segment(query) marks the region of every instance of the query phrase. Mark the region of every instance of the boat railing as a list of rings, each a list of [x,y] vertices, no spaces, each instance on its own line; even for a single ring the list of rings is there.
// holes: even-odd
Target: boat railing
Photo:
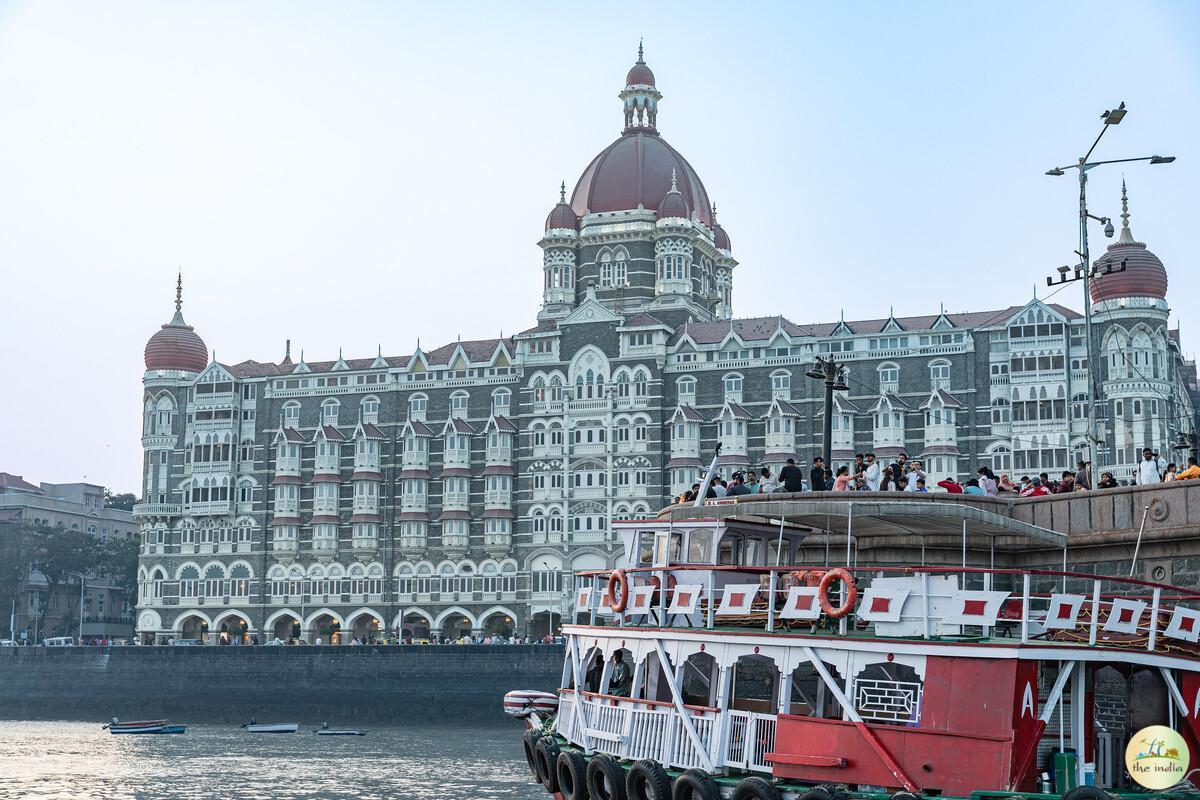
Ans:
[[[769,567],[674,563],[664,566],[578,573],[574,604],[575,620],[594,625],[715,629],[732,627],[778,633],[846,633],[869,629],[873,635],[922,638],[1009,637],[1024,644],[1044,641],[1119,647],[1200,656],[1200,591],[1130,578],[1063,571],[927,566],[837,568],[852,576],[853,590],[842,579],[825,579],[832,567]],[[611,607],[609,592],[620,596],[620,583],[625,583],[625,608],[619,613]]]
[[[560,688],[560,702],[555,724],[560,735],[595,752],[629,760],[652,759],[669,767],[683,769],[711,769],[714,765],[770,772],[771,766],[766,757],[774,748],[776,715],[728,709],[723,718],[719,708],[685,705],[686,718],[673,703],[624,697]],[[690,725],[696,738],[686,730]]]

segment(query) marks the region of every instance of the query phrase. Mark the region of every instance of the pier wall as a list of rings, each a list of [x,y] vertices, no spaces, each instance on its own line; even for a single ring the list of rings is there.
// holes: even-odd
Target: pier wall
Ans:
[[[104,720],[111,718],[168,718],[181,723],[243,723],[250,718],[318,724],[322,721],[338,724],[502,720],[501,702],[505,691],[518,688],[554,691],[559,685],[564,656],[562,645],[408,646],[308,647],[224,647],[0,648],[0,718]]]

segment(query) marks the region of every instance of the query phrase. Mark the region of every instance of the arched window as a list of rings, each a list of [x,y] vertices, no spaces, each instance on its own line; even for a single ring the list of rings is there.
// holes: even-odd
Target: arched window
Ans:
[[[634,373],[633,386],[633,395],[640,398],[645,397],[648,393],[648,376],[643,370],[639,369]]]
[[[340,404],[336,399],[330,398],[322,403],[322,425],[337,426],[340,408]]]
[[[362,422],[367,423],[374,424],[378,423],[378,419],[380,404],[379,400],[373,396],[369,396],[362,399],[360,403],[361,416]]]
[[[294,401],[284,404],[282,412],[283,427],[299,428],[300,414],[301,407],[299,402]]]
[[[934,388],[948,388],[950,377],[950,362],[945,360],[936,360],[929,364],[931,382]]]
[[[194,566],[189,565],[183,567],[178,574],[179,582],[179,595],[183,598],[196,598],[198,589],[198,582],[200,575],[198,568]]]
[[[452,394],[450,398],[450,414],[452,418],[466,418],[468,415],[468,408],[469,396],[467,392],[463,391],[459,391]]]
[[[627,275],[628,271],[627,267],[628,255],[624,248],[618,248],[614,251],[613,258],[613,285],[617,287],[625,286],[627,283]]]
[[[613,275],[612,254],[607,249],[601,252],[599,259],[600,287],[611,287],[613,284]]]
[[[410,396],[408,402],[409,416],[411,419],[424,421],[428,402],[426,395],[422,394],[415,394]]]
[[[724,376],[723,381],[724,390],[727,400],[731,400],[735,402],[740,402],[743,385],[743,378],[740,374],[732,373]]]
[[[696,391],[696,381],[694,377],[686,376],[678,379],[676,383],[680,403],[694,403]]]
[[[492,396],[492,413],[496,416],[509,416],[510,410],[511,392],[506,389],[497,389]]]
[[[899,380],[899,368],[897,364],[890,362],[885,362],[878,367],[879,382],[881,391],[897,391]]]
[[[1087,418],[1087,394],[1079,393],[1072,396],[1071,401],[1072,410],[1071,413],[1073,419],[1082,420]]]
[[[1011,408],[1008,400],[1004,398],[997,398],[991,402],[991,418],[992,424],[1003,424],[1011,422],[1010,414]]]
[[[786,400],[791,398],[791,373],[785,370],[780,370],[775,372],[771,373],[772,389],[772,394],[773,398]]]

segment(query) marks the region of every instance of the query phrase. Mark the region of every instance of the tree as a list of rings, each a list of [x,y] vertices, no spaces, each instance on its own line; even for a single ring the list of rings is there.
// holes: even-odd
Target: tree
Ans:
[[[19,607],[23,602],[21,593],[32,554],[32,533],[31,528],[18,522],[0,522],[0,614],[6,618],[15,602]],[[9,633],[12,638],[16,638],[16,630]]]
[[[136,587],[136,577],[138,565],[139,545],[137,538],[124,538],[112,537],[101,548],[99,566],[103,573],[116,581],[128,591],[134,591]]]
[[[115,494],[107,490],[105,490],[104,507],[132,512],[134,506],[138,501],[137,496],[132,493],[123,493]]]
[[[33,539],[32,566],[45,578],[47,585],[47,598],[52,598],[56,590],[69,577],[87,574],[95,569],[100,555],[100,544],[95,536],[75,530],[59,527],[37,526]],[[67,598],[68,608],[64,615],[65,620],[78,619],[79,610],[79,597],[73,595]],[[38,609],[39,621],[45,616],[45,606]]]

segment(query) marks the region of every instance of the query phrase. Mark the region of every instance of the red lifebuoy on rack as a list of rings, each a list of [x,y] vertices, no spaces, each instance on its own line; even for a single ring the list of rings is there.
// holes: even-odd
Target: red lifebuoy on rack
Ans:
[[[828,617],[835,619],[845,617],[853,608],[857,599],[857,589],[852,575],[845,568],[836,568],[823,573],[818,588],[818,600],[823,611]],[[833,607],[829,599],[830,586],[836,580],[841,580],[845,587],[844,597],[841,606]]]
[[[624,570],[617,569],[611,575],[607,587],[605,598],[605,602],[614,612],[619,613],[623,612],[629,601],[628,581]],[[618,598],[616,591],[618,584],[620,588],[620,593]]]

